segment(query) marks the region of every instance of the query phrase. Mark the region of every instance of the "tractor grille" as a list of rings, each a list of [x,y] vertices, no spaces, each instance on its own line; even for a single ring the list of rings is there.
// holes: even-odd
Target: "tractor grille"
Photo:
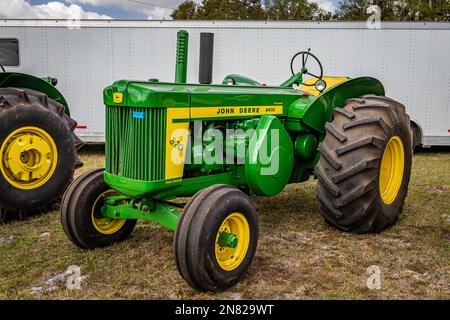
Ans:
[[[106,166],[106,171],[114,175],[136,180],[147,181],[154,181],[163,180],[165,176],[165,150],[166,128],[166,109],[158,108],[147,108],[106,106],[106,144],[105,148]]]

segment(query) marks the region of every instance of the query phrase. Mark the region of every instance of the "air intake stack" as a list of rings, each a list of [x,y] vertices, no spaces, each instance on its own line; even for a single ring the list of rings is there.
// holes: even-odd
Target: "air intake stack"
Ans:
[[[214,33],[200,33],[200,51],[199,74],[199,84],[212,84],[213,63],[214,41]]]
[[[189,36],[188,31],[182,30],[177,33],[177,51],[176,64],[176,68],[175,83],[186,83],[187,79],[187,72],[188,52],[188,48]]]

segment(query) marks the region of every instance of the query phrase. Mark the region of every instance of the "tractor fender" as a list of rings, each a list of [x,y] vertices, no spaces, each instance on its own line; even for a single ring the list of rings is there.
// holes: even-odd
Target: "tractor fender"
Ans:
[[[68,104],[63,95],[52,85],[48,82],[40,78],[32,76],[27,74],[5,72],[0,74],[0,88],[4,88],[8,87],[15,88],[24,88],[34,90],[46,94],[50,98],[56,101],[64,106],[64,111],[66,115],[70,116],[70,112]]]
[[[380,81],[371,77],[358,77],[340,83],[326,91],[308,103],[297,103],[302,101],[300,100],[294,102],[289,109],[289,117],[301,118],[305,125],[316,130],[323,135],[325,134],[325,123],[333,120],[333,108],[343,106],[347,99],[356,98],[364,95],[371,94],[381,96],[385,96],[385,89]]]

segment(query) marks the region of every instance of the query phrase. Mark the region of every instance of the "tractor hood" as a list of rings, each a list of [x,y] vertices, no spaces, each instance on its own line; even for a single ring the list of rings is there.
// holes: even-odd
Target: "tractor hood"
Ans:
[[[253,107],[281,107],[282,111],[279,115],[287,116],[289,106],[300,98],[306,102],[316,98],[311,96],[305,96],[301,91],[288,88],[276,87],[238,86],[216,85],[199,85],[130,81],[122,80],[105,89],[104,94],[104,105],[115,106],[157,108],[191,107],[194,108],[217,108],[206,113],[210,119],[213,114],[221,115],[230,112],[235,112],[235,116],[251,113]]]

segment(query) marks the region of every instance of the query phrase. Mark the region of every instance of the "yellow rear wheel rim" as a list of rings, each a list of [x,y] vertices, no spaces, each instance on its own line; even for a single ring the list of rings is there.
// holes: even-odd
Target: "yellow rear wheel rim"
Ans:
[[[126,221],[125,219],[112,219],[104,217],[101,211],[102,207],[103,207],[106,200],[109,196],[115,196],[118,194],[112,190],[109,190],[102,193],[95,201],[91,211],[91,215],[92,223],[95,229],[100,233],[106,235],[111,235],[117,232],[125,225]]]
[[[393,136],[389,141],[386,147],[382,158],[381,165],[379,183],[380,194],[383,202],[386,204],[392,204],[395,200],[401,187],[404,172],[405,160],[404,146],[400,136]]]
[[[216,259],[219,265],[223,270],[228,271],[234,270],[240,266],[246,256],[249,247],[250,239],[250,228],[247,220],[243,214],[237,212],[229,215],[223,222],[220,227],[216,238],[215,253]],[[224,247],[219,244],[219,238],[222,231],[236,235],[237,239],[237,246],[234,248],[228,247]]]
[[[39,127],[28,126],[17,129],[7,136],[0,147],[0,170],[3,176],[9,184],[16,188],[24,190],[30,190],[38,188],[45,184],[53,175],[56,169],[58,160],[58,153],[56,145],[52,137],[44,130]]]

